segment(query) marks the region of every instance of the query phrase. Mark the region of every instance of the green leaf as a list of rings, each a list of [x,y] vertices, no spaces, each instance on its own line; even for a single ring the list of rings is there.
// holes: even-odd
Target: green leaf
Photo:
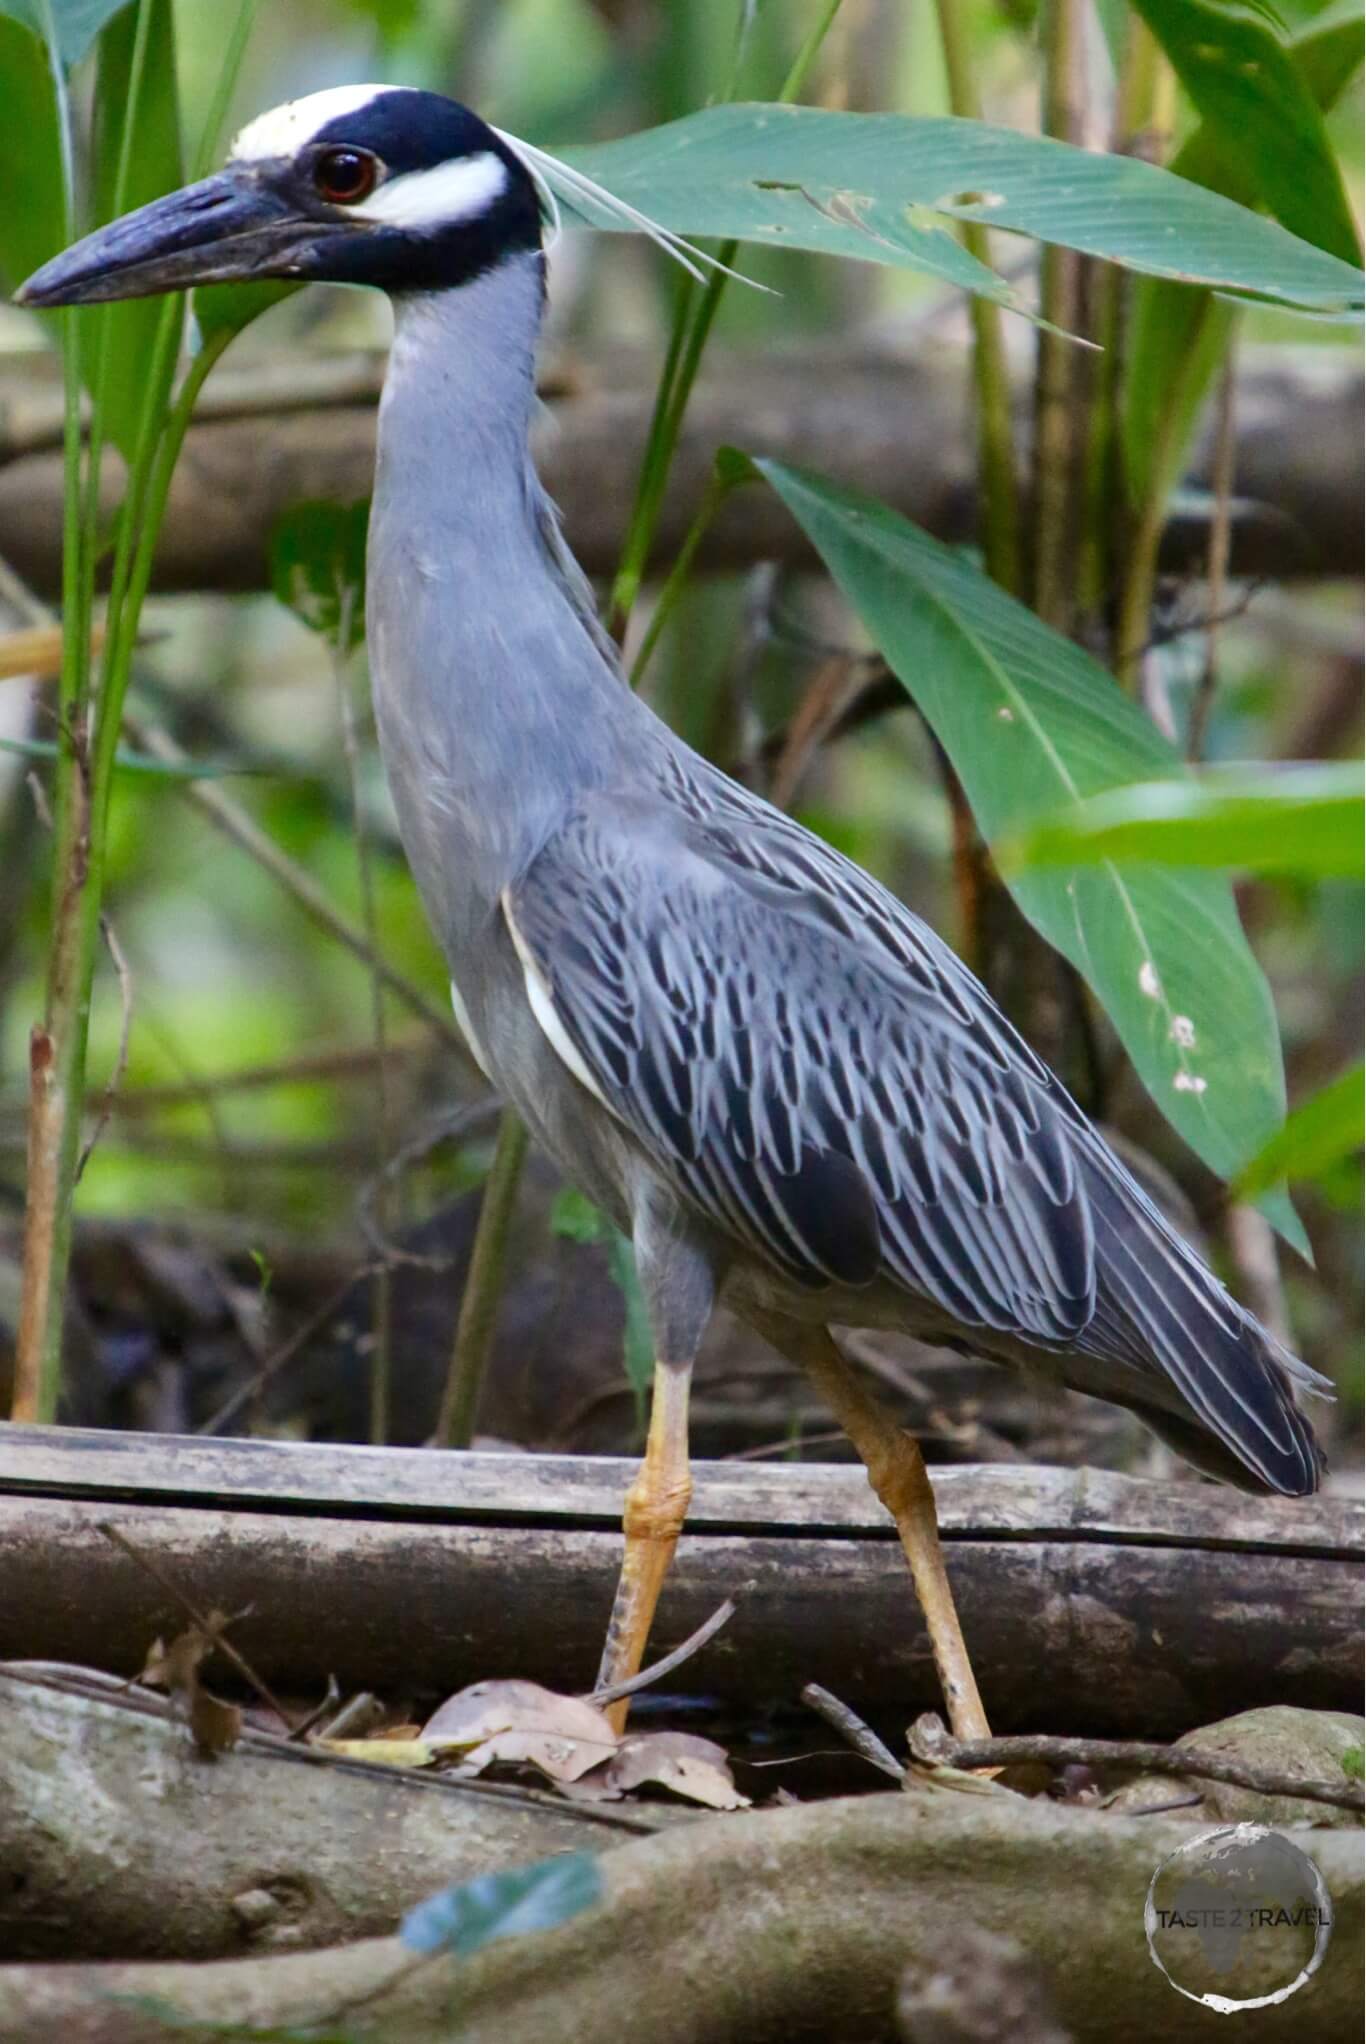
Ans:
[[[1254,179],[1260,198],[1289,231],[1350,263],[1360,262],[1360,245],[1339,168],[1320,108],[1290,50],[1266,13],[1224,0],[1133,0],[1167,55],[1190,97],[1220,143]]]
[[[632,1244],[584,1195],[568,1185],[558,1192],[551,1208],[550,1223],[553,1234],[583,1243],[602,1243],[607,1246],[610,1274],[622,1295],[624,1308],[623,1364],[640,1412],[643,1416],[645,1395],[653,1378],[654,1343]]]
[[[1113,260],[1139,272],[1265,297],[1296,308],[1331,312],[1361,307],[1361,269],[1290,234],[1281,226],[1153,165],[969,120],[842,112],[801,106],[718,105],[659,128],[606,144],[563,151],[565,161],[675,232],[826,252],[923,270],[999,298],[1006,287],[952,244],[949,224],[971,219]],[[560,191],[565,210],[598,227],[620,229],[622,221]]]
[[[596,1206],[574,1187],[564,1185],[556,1195],[550,1211],[550,1225],[552,1234],[584,1244],[595,1244],[607,1240],[612,1232],[611,1224]]]
[[[0,12],[23,24],[35,37],[44,40],[50,15],[63,65],[68,69],[81,61],[106,23],[131,4],[129,0],[0,0]]]
[[[95,225],[99,225],[178,188],[184,182],[171,0],[142,0],[151,13],[141,85],[134,105],[130,88],[140,9],[132,6],[110,23],[99,40],[92,161]],[[93,308],[84,315],[96,342],[83,354],[86,364],[101,362],[105,429],[123,454],[132,460],[145,408],[149,401],[148,379],[155,335],[164,315],[164,299],[119,301]],[[172,358],[165,363],[160,401],[168,394],[175,366]],[[120,162],[126,163],[122,190],[118,189]],[[130,119],[135,127],[125,143],[125,125]]]
[[[7,294],[64,246],[60,145],[54,86],[45,46],[26,29],[0,13],[0,192],[0,285]]]
[[[1089,864],[1108,859],[1326,876],[1362,876],[1366,812],[1361,765],[1332,763],[1283,766],[1226,766],[1199,775],[1135,783],[1095,796],[1066,812],[1036,824],[1027,835],[994,848],[1003,867],[1016,872],[1030,867]]]
[[[500,1873],[484,1875],[439,1892],[405,1913],[398,1935],[407,1948],[427,1955],[443,1951],[466,1958],[495,1940],[552,1929],[597,1904],[603,1892],[598,1856],[580,1851]]]
[[[1290,43],[1296,63],[1319,108],[1330,109],[1366,58],[1366,8],[1361,0],[1335,0],[1305,24]]]
[[[1193,430],[1227,347],[1233,320],[1233,308],[1209,295],[1156,279],[1141,279],[1133,289],[1122,396],[1121,439],[1128,496],[1136,506],[1171,491],[1184,466]],[[1354,21],[1317,19],[1292,44],[1293,55],[1319,108],[1334,106],[1362,61],[1361,0],[1347,0]],[[1173,173],[1250,207],[1259,201],[1259,185],[1253,162],[1239,149],[1224,148],[1214,123],[1206,123],[1185,143],[1170,167]]]
[[[1349,1748],[1341,1755],[1341,1762],[1344,1773],[1350,1778],[1360,1781],[1366,1780],[1366,1749],[1359,1746]]]
[[[949,755],[987,841],[1017,836],[1062,807],[1137,778],[1167,778],[1181,771],[1174,749],[1091,656],[1044,625],[969,562],[878,502],[767,458],[756,464],[792,512]],[[1284,1087],[1276,1022],[1269,989],[1243,935],[1227,879],[1212,873],[1147,867],[1130,873],[1110,863],[1007,877],[1022,912],[1081,972],[1107,1009],[1140,1076],[1165,1116],[1216,1172],[1230,1178],[1279,1126],[1284,1114]],[[1305,1239],[1286,1202],[1272,1216],[1297,1247]]]
[[[632,1243],[624,1234],[612,1229],[608,1247],[610,1270],[623,1298],[625,1317],[623,1336],[623,1361],[626,1374],[636,1399],[638,1413],[643,1417],[645,1396],[652,1382],[654,1371],[654,1341]]]
[[[344,506],[325,501],[305,501],[292,506],[275,525],[270,542],[271,577],[275,594],[308,628],[324,636],[337,649],[348,654],[364,637],[365,554],[369,515],[368,499]]]
[[[1253,1197],[1281,1179],[1315,1179],[1329,1175],[1333,1168],[1362,1149],[1366,1141],[1366,1068],[1359,1062],[1308,1099],[1288,1117],[1283,1126],[1246,1167],[1236,1182],[1236,1190],[1245,1197]]]

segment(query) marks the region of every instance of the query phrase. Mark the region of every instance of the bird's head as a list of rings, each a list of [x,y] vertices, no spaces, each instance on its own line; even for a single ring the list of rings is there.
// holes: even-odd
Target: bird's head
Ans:
[[[541,246],[540,208],[536,186],[521,157],[492,128],[463,106],[436,93],[371,85],[322,91],[259,116],[237,136],[224,171],[149,204],[88,236],[38,270],[15,295],[22,305],[48,307],[141,297],[218,282],[272,278],[374,285],[392,292],[434,290],[467,282],[512,253]]]

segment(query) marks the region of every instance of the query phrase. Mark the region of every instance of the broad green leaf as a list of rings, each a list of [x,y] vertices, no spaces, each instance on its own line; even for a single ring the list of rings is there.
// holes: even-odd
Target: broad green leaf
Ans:
[[[68,69],[82,60],[106,23],[130,4],[130,0],[0,0],[0,14],[7,15],[21,23],[40,40],[45,38],[50,18],[63,64]]]
[[[94,109],[93,163],[94,225],[100,225],[175,189],[184,182],[171,0],[142,0],[150,13],[141,86],[134,103],[131,90],[133,59],[140,9],[132,6],[111,22],[100,38]],[[164,363],[161,393],[148,391],[155,336],[166,311],[164,299],[122,301],[93,308],[84,316],[95,342],[83,355],[87,366],[103,358],[102,380],[105,426],[111,439],[129,459],[133,457],[144,412],[150,400],[160,410],[174,373],[174,355]],[[121,163],[124,170],[122,189],[118,189]],[[127,122],[134,128],[125,141]]]
[[[0,188],[0,286],[7,295],[34,270],[60,251],[64,242],[59,131],[52,77],[45,46],[23,27],[0,13]]]
[[[1224,356],[1233,323],[1233,307],[1209,295],[1156,279],[1141,279],[1132,292],[1122,398],[1121,439],[1128,496],[1135,506],[1146,503],[1154,492],[1165,497],[1180,476],[1199,414]],[[1347,0],[1354,21],[1316,19],[1290,47],[1318,106],[1329,110],[1338,100],[1362,62],[1362,0]],[[1187,140],[1171,166],[1174,173],[1247,206],[1255,205],[1259,195],[1254,167],[1241,151],[1222,148],[1214,124],[1206,123]]]
[[[277,596],[305,625],[348,654],[364,637],[365,554],[370,502],[366,500],[343,506],[325,501],[305,501],[292,506],[278,521],[270,538],[271,583]]]
[[[1268,208],[1291,232],[1351,263],[1360,262],[1360,245],[1338,165],[1318,103],[1274,23],[1274,17],[1228,0],[1133,0],[1136,7],[1168,55],[1188,94],[1220,143],[1246,170]]]
[[[552,1929],[597,1904],[603,1891],[598,1855],[576,1852],[504,1872],[485,1875],[439,1892],[408,1911],[402,1920],[398,1936],[409,1949],[425,1954],[444,1952],[467,1958],[493,1941]]]
[[[1291,47],[1298,68],[1320,108],[1330,108],[1366,58],[1366,8],[1361,0],[1335,0],[1310,20],[1292,40]]]
[[[1361,307],[1362,271],[1222,197],[1135,158],[1087,152],[1064,143],[968,120],[841,112],[801,106],[721,105],[617,142],[562,151],[566,162],[675,232],[820,251],[925,270],[999,297],[1002,287],[968,271],[948,236],[949,223],[970,219],[1113,260],[1141,272],[1271,299],[1295,308],[1331,312]],[[560,189],[564,209],[599,227],[620,228],[623,222]]]
[[[192,297],[192,322],[200,345],[226,331],[234,336],[277,303],[304,288],[300,283],[286,280],[263,280],[250,282],[215,284],[196,290]]]
[[[1024,838],[995,847],[1001,864],[1016,872],[1032,867],[1089,864],[1108,860],[1330,876],[1362,876],[1366,808],[1361,765],[1334,763],[1272,767],[1254,765],[1216,768],[1200,775],[1134,783],[1094,796],[1055,818],[1042,820]]]
[[[1137,778],[1167,778],[1182,771],[1174,749],[1091,656],[1047,627],[966,560],[876,501],[773,460],[755,465],[782,497],[948,754],[988,842],[1018,836],[1061,808]],[[1105,1006],[1141,1078],[1167,1118],[1216,1172],[1230,1178],[1280,1125],[1284,1112],[1284,1085],[1275,1015],[1269,989],[1243,935],[1228,881],[1215,873],[1151,867],[1129,872],[1109,863],[1007,876],[1023,914],[1079,969]],[[1272,1217],[1297,1247],[1304,1235],[1283,1196]]]
[[[1289,1116],[1281,1129],[1243,1171],[1236,1188],[1246,1196],[1252,1197],[1280,1179],[1317,1179],[1366,1146],[1366,1068],[1359,1062],[1311,1097]]]

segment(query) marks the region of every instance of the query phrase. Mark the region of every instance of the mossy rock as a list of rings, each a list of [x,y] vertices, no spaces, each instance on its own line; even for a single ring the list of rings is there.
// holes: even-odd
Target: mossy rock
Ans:
[[[1361,1779],[1348,1760],[1366,1744],[1366,1720],[1353,1714],[1269,1705],[1242,1713],[1186,1734],[1174,1743],[1234,1759],[1249,1767],[1331,1781]],[[1253,1822],[1281,1829],[1298,1826],[1349,1828],[1362,1825],[1362,1813],[1294,1797],[1273,1795],[1216,1782],[1151,1773],[1130,1779],[1109,1801],[1106,1808],[1114,1814],[1132,1814],[1199,1791],[1202,1802],[1171,1814],[1188,1816],[1192,1821],[1232,1823]]]

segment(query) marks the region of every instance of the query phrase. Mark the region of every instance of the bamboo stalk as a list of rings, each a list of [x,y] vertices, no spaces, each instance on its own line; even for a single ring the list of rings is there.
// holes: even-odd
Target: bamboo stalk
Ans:
[[[1072,339],[1083,323],[1083,258],[1075,251],[1047,244],[1041,258],[1040,310],[1048,325],[1039,332],[1035,401],[1033,518],[1034,524],[1033,604],[1040,618],[1057,629],[1069,633],[1075,623],[1076,579],[1074,553],[1077,531],[1078,351]],[[1050,0],[1044,19],[1043,130],[1066,141],[1081,141],[1084,110],[1084,0]]]
[[[981,501],[981,536],[987,573],[1011,594],[1022,595],[1024,582],[1017,475],[1002,308],[978,293],[968,299],[974,337],[973,356]],[[952,114],[980,120],[981,107],[970,65],[960,0],[936,0],[940,35]],[[991,256],[989,231],[979,223],[963,222],[959,230],[965,247],[977,260],[989,266]]]

